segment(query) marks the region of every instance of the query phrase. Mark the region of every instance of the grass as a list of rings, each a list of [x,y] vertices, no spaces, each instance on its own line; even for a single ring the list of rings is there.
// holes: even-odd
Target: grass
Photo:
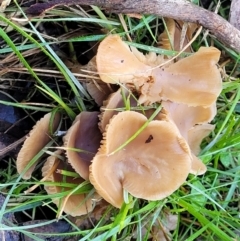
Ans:
[[[201,46],[215,44],[222,52],[222,58],[220,64],[227,60],[223,68],[224,72],[223,90],[217,102],[218,112],[213,122],[216,126],[212,134],[203,141],[200,157],[209,168],[204,176],[190,176],[181,188],[164,200],[150,202],[136,199],[125,193],[125,203],[120,210],[109,205],[105,205],[98,218],[95,212],[85,217],[85,221],[80,218],[72,218],[66,215],[60,216],[73,228],[67,233],[40,233],[47,238],[55,236],[73,237],[77,240],[90,240],[94,241],[111,240],[150,240],[150,235],[160,235],[159,230],[163,231],[166,240],[190,241],[195,240],[221,240],[225,241],[240,240],[239,193],[240,189],[240,104],[239,55],[209,36],[203,42],[201,34],[193,43],[195,51]],[[146,52],[152,51],[174,57],[175,52],[154,47],[159,33],[164,28],[161,19],[154,16],[145,16],[141,20],[122,15],[106,14],[100,9],[95,7],[84,9],[74,6],[70,8],[60,8],[49,11],[44,18],[33,18],[29,24],[22,26],[20,20],[25,19],[24,10],[15,2],[6,9],[6,14],[22,14],[14,21],[10,20],[9,15],[0,16],[1,26],[0,31],[1,39],[1,77],[11,79],[5,82],[0,87],[10,89],[17,87],[16,75],[23,83],[34,82],[29,91],[24,102],[19,102],[0,101],[1,104],[14,106],[22,109],[34,119],[33,112],[47,112],[57,110],[63,113],[65,123],[73,120],[77,114],[83,110],[92,110],[96,107],[84,87],[84,80],[86,73],[73,74],[65,63],[66,59],[59,57],[73,50],[76,51],[66,57],[76,63],[77,50],[76,46],[89,44],[87,48],[104,38],[109,31],[120,35],[130,42],[129,37],[133,40],[131,44]],[[0,212],[0,231],[14,230],[22,233],[34,240],[45,240],[35,236],[31,228],[44,226],[55,222],[59,211],[52,203],[51,198],[63,198],[71,192],[66,190],[61,193],[47,196],[39,174],[42,163],[38,164],[33,178],[28,181],[23,180],[16,172],[15,159],[11,156],[0,161],[8,164],[5,169],[0,169],[0,193],[4,194],[6,198]],[[43,222],[19,226],[14,223],[3,222],[4,215],[11,212],[18,213],[30,220],[38,219],[38,212],[42,212]],[[73,185],[68,183],[52,183],[60,186],[69,187],[91,196],[93,192],[91,186],[87,181],[80,186]],[[61,144],[60,136],[55,136],[53,140],[32,160],[31,165],[39,157],[54,150],[50,148],[55,143]],[[40,186],[33,192],[25,195],[24,191],[37,183]],[[229,7],[219,7],[221,15],[227,18]],[[172,224],[176,224],[170,235],[164,228]],[[50,34],[40,32],[38,26],[44,26],[45,31],[49,27]],[[51,210],[55,217],[49,218],[46,210]],[[55,26],[60,33],[50,36]],[[40,98],[33,98],[43,96],[46,101],[42,102]],[[6,26],[11,27],[12,31],[6,31]],[[7,62],[10,54],[12,58],[11,62]],[[93,219],[94,226],[89,220]],[[171,217],[174,221],[169,221]]]

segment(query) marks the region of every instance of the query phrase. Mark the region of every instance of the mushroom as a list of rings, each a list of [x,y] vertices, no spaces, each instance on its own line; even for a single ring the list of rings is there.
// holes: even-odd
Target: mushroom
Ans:
[[[188,140],[188,131],[197,124],[201,124],[211,122],[215,116],[217,111],[216,108],[216,102],[214,102],[211,106],[207,107],[197,106],[196,107],[185,105],[187,104],[176,103],[168,101],[162,101],[162,105],[167,112],[168,112],[170,118],[170,120],[171,118],[178,128],[182,136],[187,140]],[[191,102],[191,100],[188,101]]]
[[[137,57],[130,50],[127,44],[124,43],[118,35],[110,35],[104,39],[100,44],[96,55],[97,69],[101,79],[106,83],[118,84],[119,83],[133,83],[138,82],[137,85],[141,82],[143,83],[149,75],[151,71],[151,67],[139,61]]]
[[[66,147],[66,154],[68,161],[74,169],[80,176],[86,180],[90,179],[89,178],[89,167],[90,163],[94,156],[97,152],[100,146],[100,142],[102,138],[102,135],[98,127],[98,118],[99,112],[90,112],[82,111],[76,118],[71,127],[63,138],[64,144],[65,149]]]
[[[150,79],[141,86],[141,95],[139,99],[139,103],[145,103],[149,104],[163,100],[168,100],[179,103],[183,103],[192,106],[202,106],[206,107],[210,106],[215,102],[221,91],[222,87],[222,82],[220,72],[216,65],[220,56],[220,51],[213,47],[201,47],[198,52],[177,62],[166,67],[153,69]]]
[[[190,148],[192,152],[192,164],[191,168],[190,173],[197,175],[201,175],[205,173],[207,169],[206,168],[206,167],[202,162],[197,156],[200,152],[201,150],[200,145],[203,139],[209,135],[214,129],[215,126],[210,124],[204,123],[206,124],[198,125],[197,125],[191,128],[188,132],[188,143]]]
[[[184,104],[175,103],[168,101],[162,101],[162,105],[167,112],[170,119],[175,123],[179,130],[181,134],[185,139],[188,143],[192,153],[192,165],[190,173],[197,175],[201,175],[205,173],[207,169],[200,159],[196,156],[200,151],[199,147],[203,139],[213,130],[214,126],[206,123],[212,121],[216,114],[216,103],[209,107],[195,106],[197,107],[188,106]]]
[[[144,54],[137,50],[137,48],[130,46],[130,48],[131,52],[135,55],[138,60],[144,64],[152,67],[156,67],[166,62],[163,55],[158,55],[154,52],[150,52],[144,55]]]
[[[87,90],[96,103],[100,106],[104,103],[103,102],[113,91],[110,85],[104,82],[100,79],[96,79],[96,77],[92,77],[92,74],[97,72],[96,57],[95,55],[88,63],[87,65],[83,66],[83,68],[81,68],[81,71],[85,71],[83,70],[86,69],[86,71],[90,71],[91,75],[89,74],[87,78],[87,81],[86,86]]]
[[[87,81],[86,86],[87,90],[90,95],[94,100],[97,104],[98,106],[102,106],[103,104],[103,102],[113,91],[110,86],[103,82],[99,83],[93,80],[88,82]]]
[[[179,51],[188,44],[188,43],[192,38],[193,33],[194,33],[198,26],[197,24],[193,23],[185,23],[182,21],[177,21],[173,19],[169,18],[164,18],[167,27],[162,34],[160,34],[158,39],[159,41],[158,45],[163,49]],[[185,36],[182,36],[182,29],[185,24],[187,26],[185,34]],[[188,51],[191,52],[191,48],[189,47],[184,51]]]
[[[126,99],[130,99],[130,106],[132,107],[136,107],[137,105],[137,99],[132,97],[134,96],[133,95],[128,89],[124,88],[119,88],[118,91],[117,91],[109,96],[108,99],[103,102],[103,106],[101,108],[101,113],[99,117],[100,121],[99,123],[99,127],[102,132],[104,132],[107,125],[108,125],[111,118],[121,110],[118,111],[119,107],[120,108],[124,109],[125,107],[123,96],[124,95]]]
[[[51,139],[51,137],[56,130],[60,122],[61,116],[58,112],[53,115],[52,113],[47,113],[43,118],[39,120],[30,132],[29,135],[25,141],[19,153],[16,161],[16,165],[18,173],[21,174],[23,179],[29,179],[31,176],[33,171],[37,164],[38,160],[36,160],[34,164],[25,171],[26,166],[30,163],[30,162],[43,148]]]
[[[166,24],[167,29],[164,30],[163,33],[160,34],[158,38],[159,42],[158,45],[162,48],[168,50],[175,50],[174,45],[175,39],[174,37],[176,28],[174,19],[168,18],[164,18],[164,20]]]
[[[64,187],[64,183],[69,183],[78,185],[85,181],[84,179],[79,177],[77,179],[76,177],[64,176],[58,172],[56,172],[57,169],[70,171],[74,172],[70,165],[61,160],[58,156],[61,155],[61,150],[57,150],[53,155],[48,157],[42,169],[42,173],[43,177],[47,177],[44,181],[56,183],[61,183],[62,185],[57,186],[44,184],[44,187],[49,195],[59,194],[62,192],[66,192],[72,189]],[[57,205],[59,209],[63,209],[64,212],[72,216],[78,216],[86,214],[93,210],[93,204],[91,198],[86,198],[86,194],[73,194],[70,196],[65,196],[61,198],[52,198],[53,203]]]
[[[97,191],[103,198],[114,206],[120,208],[123,202],[123,189],[138,198],[142,198],[148,200],[157,200],[165,198],[181,186],[188,176],[191,166],[191,153],[186,142],[181,136],[177,128],[172,122],[155,120],[150,122],[140,133],[136,134],[139,130],[147,122],[147,118],[142,114],[132,111],[124,111],[113,117],[108,126],[104,135],[103,143],[99,151],[95,156],[90,167],[90,182],[93,184]]]
[[[174,102],[187,104],[193,106],[202,106],[206,107],[212,105],[220,93],[222,88],[222,82],[220,72],[216,65],[220,56],[220,51],[213,47],[201,47],[198,52],[175,63],[161,68],[153,67],[146,64],[142,63],[130,49],[121,39],[118,35],[110,35],[103,40],[99,46],[96,58],[98,72],[102,80],[107,83],[115,83],[130,84],[134,85],[137,91],[141,93],[139,100],[139,103],[149,104],[161,101],[162,100],[169,100]],[[191,98],[191,103],[188,102]]]
[[[130,92],[131,91],[125,88],[119,88],[119,90],[114,93],[110,95],[108,99],[104,101],[103,105],[101,108],[101,113],[99,117],[100,121],[99,123],[99,127],[102,132],[104,132],[106,127],[109,123],[110,119],[115,115],[121,111],[125,110],[126,108],[124,101],[124,98],[129,101],[130,110],[138,112],[143,114],[148,118],[154,113],[155,109],[150,107],[140,106],[138,106],[137,98],[134,95],[134,93]],[[159,113],[154,119],[159,119],[163,118],[163,113]]]

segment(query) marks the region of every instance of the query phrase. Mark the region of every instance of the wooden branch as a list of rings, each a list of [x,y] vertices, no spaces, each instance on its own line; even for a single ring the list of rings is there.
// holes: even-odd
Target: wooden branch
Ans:
[[[231,5],[230,11],[230,15],[229,22],[235,27],[239,30],[240,30],[240,0],[232,0]]]
[[[42,3],[36,4],[30,7],[26,12],[33,15],[37,15],[41,14],[47,10],[60,5],[93,5],[97,6],[102,7],[112,12],[117,13],[130,13],[151,14],[156,15],[162,17],[167,17],[187,22],[191,22],[199,24],[210,31],[217,39],[225,44],[229,47],[240,53],[240,31],[237,29],[224,19],[218,15],[195,5],[186,0],[118,0],[53,0],[46,3]]]

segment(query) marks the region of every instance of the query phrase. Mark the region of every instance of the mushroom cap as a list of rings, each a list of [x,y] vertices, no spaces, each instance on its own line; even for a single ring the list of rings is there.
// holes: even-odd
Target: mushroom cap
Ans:
[[[139,103],[148,103],[146,104],[157,102],[163,100],[168,100],[179,103],[183,103],[192,106],[202,106],[206,107],[210,106],[215,102],[221,91],[222,87],[222,81],[220,73],[216,65],[220,56],[220,51],[213,47],[202,47],[196,53],[164,68],[157,68],[152,71],[152,75],[149,81],[145,82],[141,89],[142,94],[139,99]]]
[[[113,92],[109,85],[103,82],[99,83],[100,82],[96,82],[93,80],[87,83],[86,84],[87,91],[97,104],[98,106],[102,106],[104,100]]]
[[[64,147],[66,147],[66,154],[68,161],[74,169],[80,176],[86,180],[90,179],[89,178],[89,166],[94,156],[97,152],[100,146],[101,138],[102,140],[102,135],[98,127],[98,118],[99,112],[90,112],[82,111],[76,118],[71,127],[63,138],[64,142]],[[79,148],[79,151],[75,150]]]
[[[164,32],[159,35],[159,41],[158,45],[162,48],[164,49],[171,50],[179,51],[188,44],[188,42],[192,39],[192,35],[195,31],[197,29],[198,25],[194,23],[186,23],[182,21],[177,21],[173,19],[169,18],[164,18],[166,24],[167,30],[165,28]],[[187,28],[186,31],[185,36],[182,36],[182,28],[184,24],[187,24]],[[191,51],[191,47],[189,47],[184,51]],[[183,43],[180,42],[184,41],[183,42]],[[179,45],[183,44],[182,45],[182,46]]]
[[[162,101],[162,105],[178,128],[182,136],[187,140],[188,140],[188,132],[191,128],[197,124],[200,124],[207,123],[213,120],[217,112],[216,106],[216,102],[215,102],[210,106],[209,107],[197,106],[195,107],[184,104],[171,102],[172,101]]]
[[[166,29],[160,34],[158,38],[159,42],[158,44],[161,48],[169,50],[172,50],[172,47],[174,47],[175,38],[174,37],[176,28],[174,19],[170,18],[164,18],[166,24],[167,30]],[[175,48],[174,49],[175,51]]]
[[[200,125],[197,125],[191,128],[188,132],[188,143],[192,152],[192,164],[191,168],[190,173],[197,175],[201,175],[205,173],[207,169],[205,165],[197,156],[201,150],[200,145],[203,139],[209,135],[214,129],[215,126],[210,124],[204,124]]]
[[[16,165],[18,173],[21,174],[29,163],[43,148],[51,139],[51,135],[56,131],[58,126],[60,122],[61,117],[60,113],[56,113],[53,117],[53,121],[52,118],[52,113],[49,113],[39,120],[30,132],[29,135],[25,141],[19,153],[16,161]],[[23,180],[24,179],[29,179],[31,176],[33,171],[37,164],[38,160],[22,175]]]
[[[162,101],[162,105],[167,112],[168,117],[175,123],[179,130],[181,134],[185,139],[188,143],[192,153],[192,165],[190,173],[197,175],[201,175],[205,173],[207,169],[204,163],[196,156],[200,151],[200,145],[203,139],[212,131],[214,127],[207,123],[213,119],[216,114],[216,102],[209,107],[205,107],[199,106],[194,107],[183,104],[175,103],[168,101]]]
[[[196,155],[192,153],[192,162],[191,166],[190,173],[196,175],[202,175],[207,171],[207,167],[206,166]]]
[[[209,135],[214,129],[215,127],[214,125],[205,123],[206,124],[198,125],[197,125],[191,128],[188,132],[188,141],[190,148],[195,155],[197,155],[199,154],[201,150],[200,145],[203,139]]]
[[[99,106],[101,106],[103,102],[108,96],[109,94],[113,92],[113,91],[110,85],[104,82],[100,79],[94,78],[91,77],[91,74],[89,74],[87,78],[88,82],[86,83],[86,87],[88,92],[94,100]],[[97,72],[96,56],[94,56],[88,63],[87,65],[83,66],[82,70],[83,69],[85,69],[92,72],[92,74]]]
[[[68,214],[72,216],[78,216],[86,214],[92,211],[93,207],[91,199],[86,199],[86,195],[84,194],[72,194],[68,199],[65,206],[64,207],[63,211]],[[43,177],[46,177],[49,173],[53,167],[56,162],[59,161],[59,163],[56,168],[57,169],[65,170],[69,171],[73,171],[73,170],[70,165],[59,159],[57,156],[61,154],[61,150],[55,151],[55,155],[49,156],[42,169],[42,173]],[[44,181],[53,182],[70,183],[79,185],[80,184],[85,180],[81,178],[69,177],[65,177],[61,174],[55,171]],[[60,186],[49,186],[45,183],[44,187],[48,194],[55,194],[60,193],[64,191],[70,190],[71,189],[65,187],[64,189]],[[53,198],[53,203],[55,203],[60,209],[62,204],[63,204],[66,197],[61,198],[63,199],[57,198]]]
[[[125,107],[123,96],[124,95],[126,99],[128,99],[130,103],[130,109],[143,114],[148,118],[150,118],[152,114],[153,114],[155,110],[154,108],[138,107],[138,105],[137,98],[133,98],[134,94],[129,91],[129,90],[125,88],[119,89],[119,90],[109,96],[109,98],[102,104],[104,104],[101,108],[101,113],[99,117],[100,121],[99,123],[99,127],[102,132],[104,132],[106,127],[109,123],[111,119],[114,115],[118,114],[121,108],[124,109]],[[154,119],[159,120],[163,118],[163,113],[160,112]]]
[[[149,71],[151,67],[139,61],[137,57],[131,52],[127,44],[122,41],[119,35],[110,35],[104,39],[100,44],[97,52],[96,59],[98,72],[103,82],[116,84],[120,82],[121,83],[132,83],[138,81],[144,82],[147,77],[148,79]]]
[[[110,95],[107,100],[105,100],[102,107],[101,108],[101,113],[99,117],[100,121],[99,123],[99,127],[102,132],[104,132],[106,127],[109,123],[110,119],[120,111],[116,110],[119,108],[124,108],[125,106],[123,96],[124,94],[126,98],[130,98],[130,106],[132,107],[136,107],[137,105],[137,100],[132,97],[132,96],[133,95],[129,96],[131,94],[129,90],[125,88],[119,88],[118,91],[115,92]]]
[[[94,158],[90,167],[90,182],[93,184],[97,191],[103,198],[114,206],[120,208],[123,202],[123,188],[135,197],[151,200],[157,200],[165,198],[181,186],[188,176],[191,166],[191,154],[186,142],[181,136],[176,126],[171,122],[165,120],[161,121],[155,120],[150,122],[145,129],[128,144],[118,151],[115,151],[128,140],[146,123],[147,119],[144,115],[133,111],[126,111],[120,113],[113,117],[108,126],[105,134],[103,144]]]

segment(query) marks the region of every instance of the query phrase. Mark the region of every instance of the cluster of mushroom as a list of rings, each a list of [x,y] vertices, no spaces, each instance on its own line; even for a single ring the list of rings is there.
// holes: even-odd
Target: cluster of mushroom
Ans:
[[[217,65],[221,53],[215,47],[200,48],[198,52],[175,63],[165,64],[166,59],[153,53],[145,55],[124,43],[118,35],[110,35],[101,42],[95,59],[98,73],[102,81],[108,84],[117,84],[121,86],[119,90],[109,96],[101,109],[101,114],[97,112],[81,112],[77,117],[64,138],[64,145],[67,159],[71,166],[82,178],[75,180],[68,180],[76,183],[87,179],[92,183],[99,195],[114,206],[120,208],[124,201],[123,193],[126,191],[135,197],[150,200],[159,200],[165,198],[179,188],[184,182],[190,172],[197,175],[205,173],[206,167],[197,156],[203,138],[207,136],[213,129],[213,125],[208,124],[214,117],[216,113],[216,100],[221,91],[222,83],[220,72]],[[73,201],[84,202],[82,213],[91,211],[93,207],[92,199],[86,199],[82,193],[80,198],[75,196]],[[43,168],[43,173],[48,172],[57,160],[60,166],[66,165],[56,155],[53,160],[50,156]],[[49,180],[60,180],[60,176],[53,172]],[[63,210],[72,215],[81,215],[75,210]],[[17,165],[20,174],[23,170],[20,166],[20,158],[18,158]],[[160,103],[161,107],[155,108],[153,103]],[[20,152],[19,157],[25,155]],[[53,193],[47,188],[48,193]],[[59,206],[59,201],[55,201]]]

